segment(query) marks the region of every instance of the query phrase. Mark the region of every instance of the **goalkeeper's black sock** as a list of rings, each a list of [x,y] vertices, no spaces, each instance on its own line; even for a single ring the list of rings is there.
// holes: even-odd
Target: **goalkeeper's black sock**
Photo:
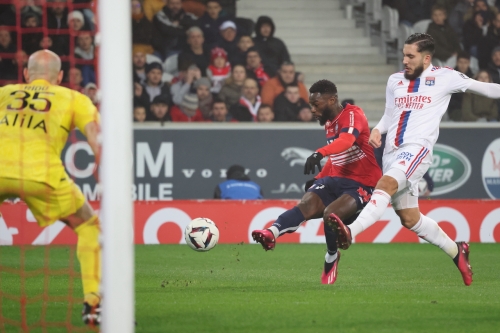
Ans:
[[[338,257],[338,252],[332,253],[331,254],[329,250],[325,256],[324,270],[325,274],[329,272],[332,268],[334,264]]]

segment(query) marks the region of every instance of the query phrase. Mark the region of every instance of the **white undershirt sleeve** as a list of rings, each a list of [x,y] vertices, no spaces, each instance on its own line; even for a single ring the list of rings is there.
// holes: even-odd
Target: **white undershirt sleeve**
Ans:
[[[384,114],[379,122],[375,127],[375,128],[379,130],[381,134],[386,134],[390,126],[391,116],[395,106],[394,98],[394,94],[393,90],[391,86],[391,78],[389,78],[386,88],[386,102]]]
[[[469,87],[465,92],[469,92],[484,96],[493,99],[500,99],[500,86],[499,84],[483,82],[472,80]]]

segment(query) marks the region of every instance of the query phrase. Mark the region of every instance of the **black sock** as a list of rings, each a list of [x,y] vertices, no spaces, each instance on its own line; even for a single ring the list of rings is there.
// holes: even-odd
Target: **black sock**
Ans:
[[[327,246],[328,254],[332,255],[336,254],[338,249],[337,244],[337,235],[325,222],[324,225],[324,230],[326,242]],[[325,273],[329,272],[333,266],[336,260],[328,264],[325,260],[325,264],[324,267]]]
[[[286,233],[292,233],[296,231],[300,225],[305,219],[302,213],[298,207],[294,207],[280,215],[277,220],[273,224],[279,231],[279,235]]]
[[[457,245],[458,251],[457,255],[453,258],[453,261],[456,265],[458,268],[458,263],[460,252],[460,248],[458,247],[458,243]]]

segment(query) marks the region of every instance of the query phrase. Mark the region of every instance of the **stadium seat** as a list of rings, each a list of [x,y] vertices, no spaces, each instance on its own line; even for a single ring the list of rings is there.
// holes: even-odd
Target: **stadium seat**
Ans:
[[[407,38],[412,34],[414,33],[414,32],[413,28],[408,26],[404,24],[399,24],[398,31],[398,54],[397,52],[398,59],[398,67],[401,71],[403,69],[402,60],[403,60],[403,56],[401,51]]]
[[[400,53],[398,43],[398,37],[399,29],[398,31],[399,14],[396,10],[390,7],[385,5],[382,9],[381,30],[381,49],[383,53],[386,56],[388,63],[392,61],[398,61],[398,53]]]
[[[165,61],[163,64],[163,75],[162,80],[165,82],[170,82],[174,76],[175,77],[178,73],[178,54],[174,54],[176,55],[169,56]]]
[[[425,19],[417,22],[413,25],[414,32],[417,33],[426,33],[427,31],[428,25],[433,21],[430,19]]]

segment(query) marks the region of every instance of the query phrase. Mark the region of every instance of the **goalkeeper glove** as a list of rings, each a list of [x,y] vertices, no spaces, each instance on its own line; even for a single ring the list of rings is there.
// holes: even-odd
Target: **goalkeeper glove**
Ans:
[[[321,166],[320,162],[323,158],[322,154],[318,152],[314,152],[310,157],[308,157],[304,166],[304,174],[314,174],[315,172],[315,166],[319,167],[318,168],[318,172],[321,171]]]

